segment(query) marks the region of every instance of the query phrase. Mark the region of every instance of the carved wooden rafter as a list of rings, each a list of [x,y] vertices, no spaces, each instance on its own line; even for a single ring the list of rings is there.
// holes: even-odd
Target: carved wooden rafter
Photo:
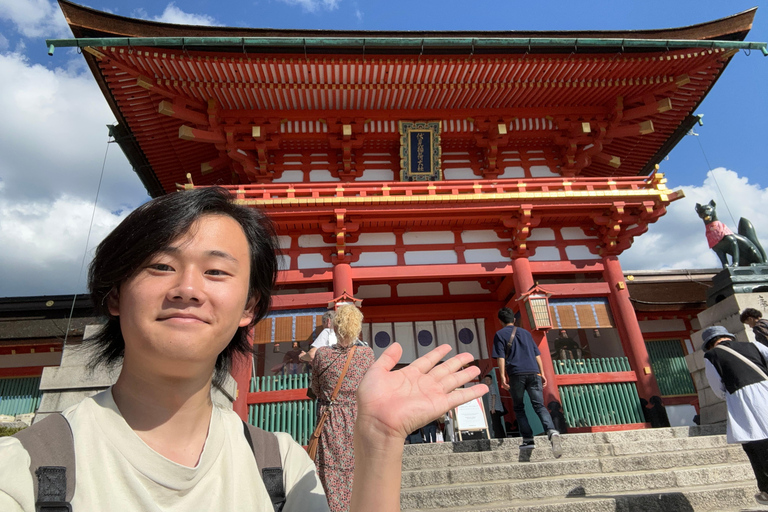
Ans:
[[[340,165],[331,170],[332,174],[345,182],[353,181],[362,174],[363,169],[359,169],[355,161],[355,150],[361,149],[365,141],[365,136],[363,132],[365,121],[364,119],[357,119],[343,118],[341,119],[328,119],[326,123],[328,127],[328,138],[330,147],[337,150],[339,155]]]
[[[479,170],[482,177],[486,179],[494,179],[505,171],[500,168],[498,158],[500,149],[508,145],[510,139],[507,128],[510,120],[499,117],[485,117],[473,119],[477,131],[474,134],[477,146],[482,149],[483,155]]]
[[[360,252],[357,248],[348,248],[346,243],[353,243],[357,241],[359,237],[360,222],[353,222],[348,218],[346,209],[334,209],[334,219],[330,222],[321,224],[321,229],[325,233],[324,240],[328,243],[335,243],[335,248],[334,252],[330,254],[330,263],[350,263],[355,261],[359,258]]]
[[[504,227],[497,230],[500,236],[510,238],[512,246],[508,249],[511,257],[528,257],[529,251],[527,241],[532,229],[539,225],[541,221],[541,217],[533,214],[533,205],[520,205],[519,210],[512,215],[500,218]]]

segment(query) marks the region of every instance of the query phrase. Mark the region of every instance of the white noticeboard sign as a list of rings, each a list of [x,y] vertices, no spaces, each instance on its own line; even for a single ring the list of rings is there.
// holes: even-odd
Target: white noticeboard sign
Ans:
[[[476,398],[457,407],[455,411],[456,424],[455,429],[458,433],[460,441],[461,440],[461,431],[484,430],[488,438],[489,436],[487,421],[482,400],[481,398]]]

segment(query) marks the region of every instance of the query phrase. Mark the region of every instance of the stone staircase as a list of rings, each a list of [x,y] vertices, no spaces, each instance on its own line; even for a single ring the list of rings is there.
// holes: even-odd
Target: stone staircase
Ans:
[[[562,435],[563,457],[555,460],[545,436],[537,437],[535,450],[518,450],[520,438],[414,445],[406,446],[403,463],[401,506],[403,511],[558,512],[631,512],[768,511],[754,500],[757,488],[748,459],[739,445],[727,445],[723,426],[703,426],[582,434]]]

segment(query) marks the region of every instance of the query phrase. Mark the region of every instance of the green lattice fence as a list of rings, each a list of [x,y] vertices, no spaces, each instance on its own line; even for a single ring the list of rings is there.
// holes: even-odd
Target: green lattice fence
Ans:
[[[301,400],[266,403],[249,405],[248,420],[250,424],[271,432],[288,432],[300,445],[307,445],[315,426],[316,417],[316,404],[315,400]],[[311,378],[311,374],[300,374],[296,375],[255,377],[251,381],[250,392],[268,392],[308,388]]]
[[[0,379],[0,415],[14,415],[32,413],[36,411],[39,405],[42,394],[39,388],[41,377],[25,377],[23,378],[8,378]]]
[[[658,383],[662,396],[693,395],[696,391],[690,372],[685,361],[685,355],[680,340],[669,340],[647,341],[646,345],[654,375]]]

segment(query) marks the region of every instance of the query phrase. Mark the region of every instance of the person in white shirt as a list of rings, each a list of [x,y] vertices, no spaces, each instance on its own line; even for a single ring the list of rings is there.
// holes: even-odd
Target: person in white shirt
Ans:
[[[302,352],[299,357],[301,361],[312,363],[316,352],[320,347],[328,346],[329,347],[335,345],[337,342],[336,335],[332,327],[334,316],[334,311],[326,311],[321,320],[323,326],[324,326],[323,330],[319,333],[313,342],[309,351],[307,352]]]
[[[123,363],[117,382],[106,391],[63,412],[72,430],[77,472],[72,507],[73,511],[138,510],[157,512],[204,510],[208,512],[241,510],[269,512],[274,510],[238,415],[212,403],[211,390],[223,380],[236,357],[253,353],[247,335],[253,326],[267,314],[276,277],[278,246],[271,222],[258,210],[235,205],[231,193],[216,187],[173,193],[153,200],[135,209],[98,247],[89,271],[89,286],[96,313],[108,319],[101,331],[87,342],[96,352],[92,365]],[[358,411],[354,437],[356,459],[350,511],[398,511],[404,436],[447,411],[488,391],[485,386],[460,388],[480,372],[474,365],[462,369],[473,357],[465,352],[438,364],[451,348],[440,346],[401,370],[392,371],[403,351],[396,343],[373,364],[358,388]],[[324,512],[329,509],[313,464],[302,448],[286,434],[277,434],[285,493],[284,512]],[[36,499],[30,467],[31,457],[16,437],[0,438],[0,507],[3,512],[34,512]]]

